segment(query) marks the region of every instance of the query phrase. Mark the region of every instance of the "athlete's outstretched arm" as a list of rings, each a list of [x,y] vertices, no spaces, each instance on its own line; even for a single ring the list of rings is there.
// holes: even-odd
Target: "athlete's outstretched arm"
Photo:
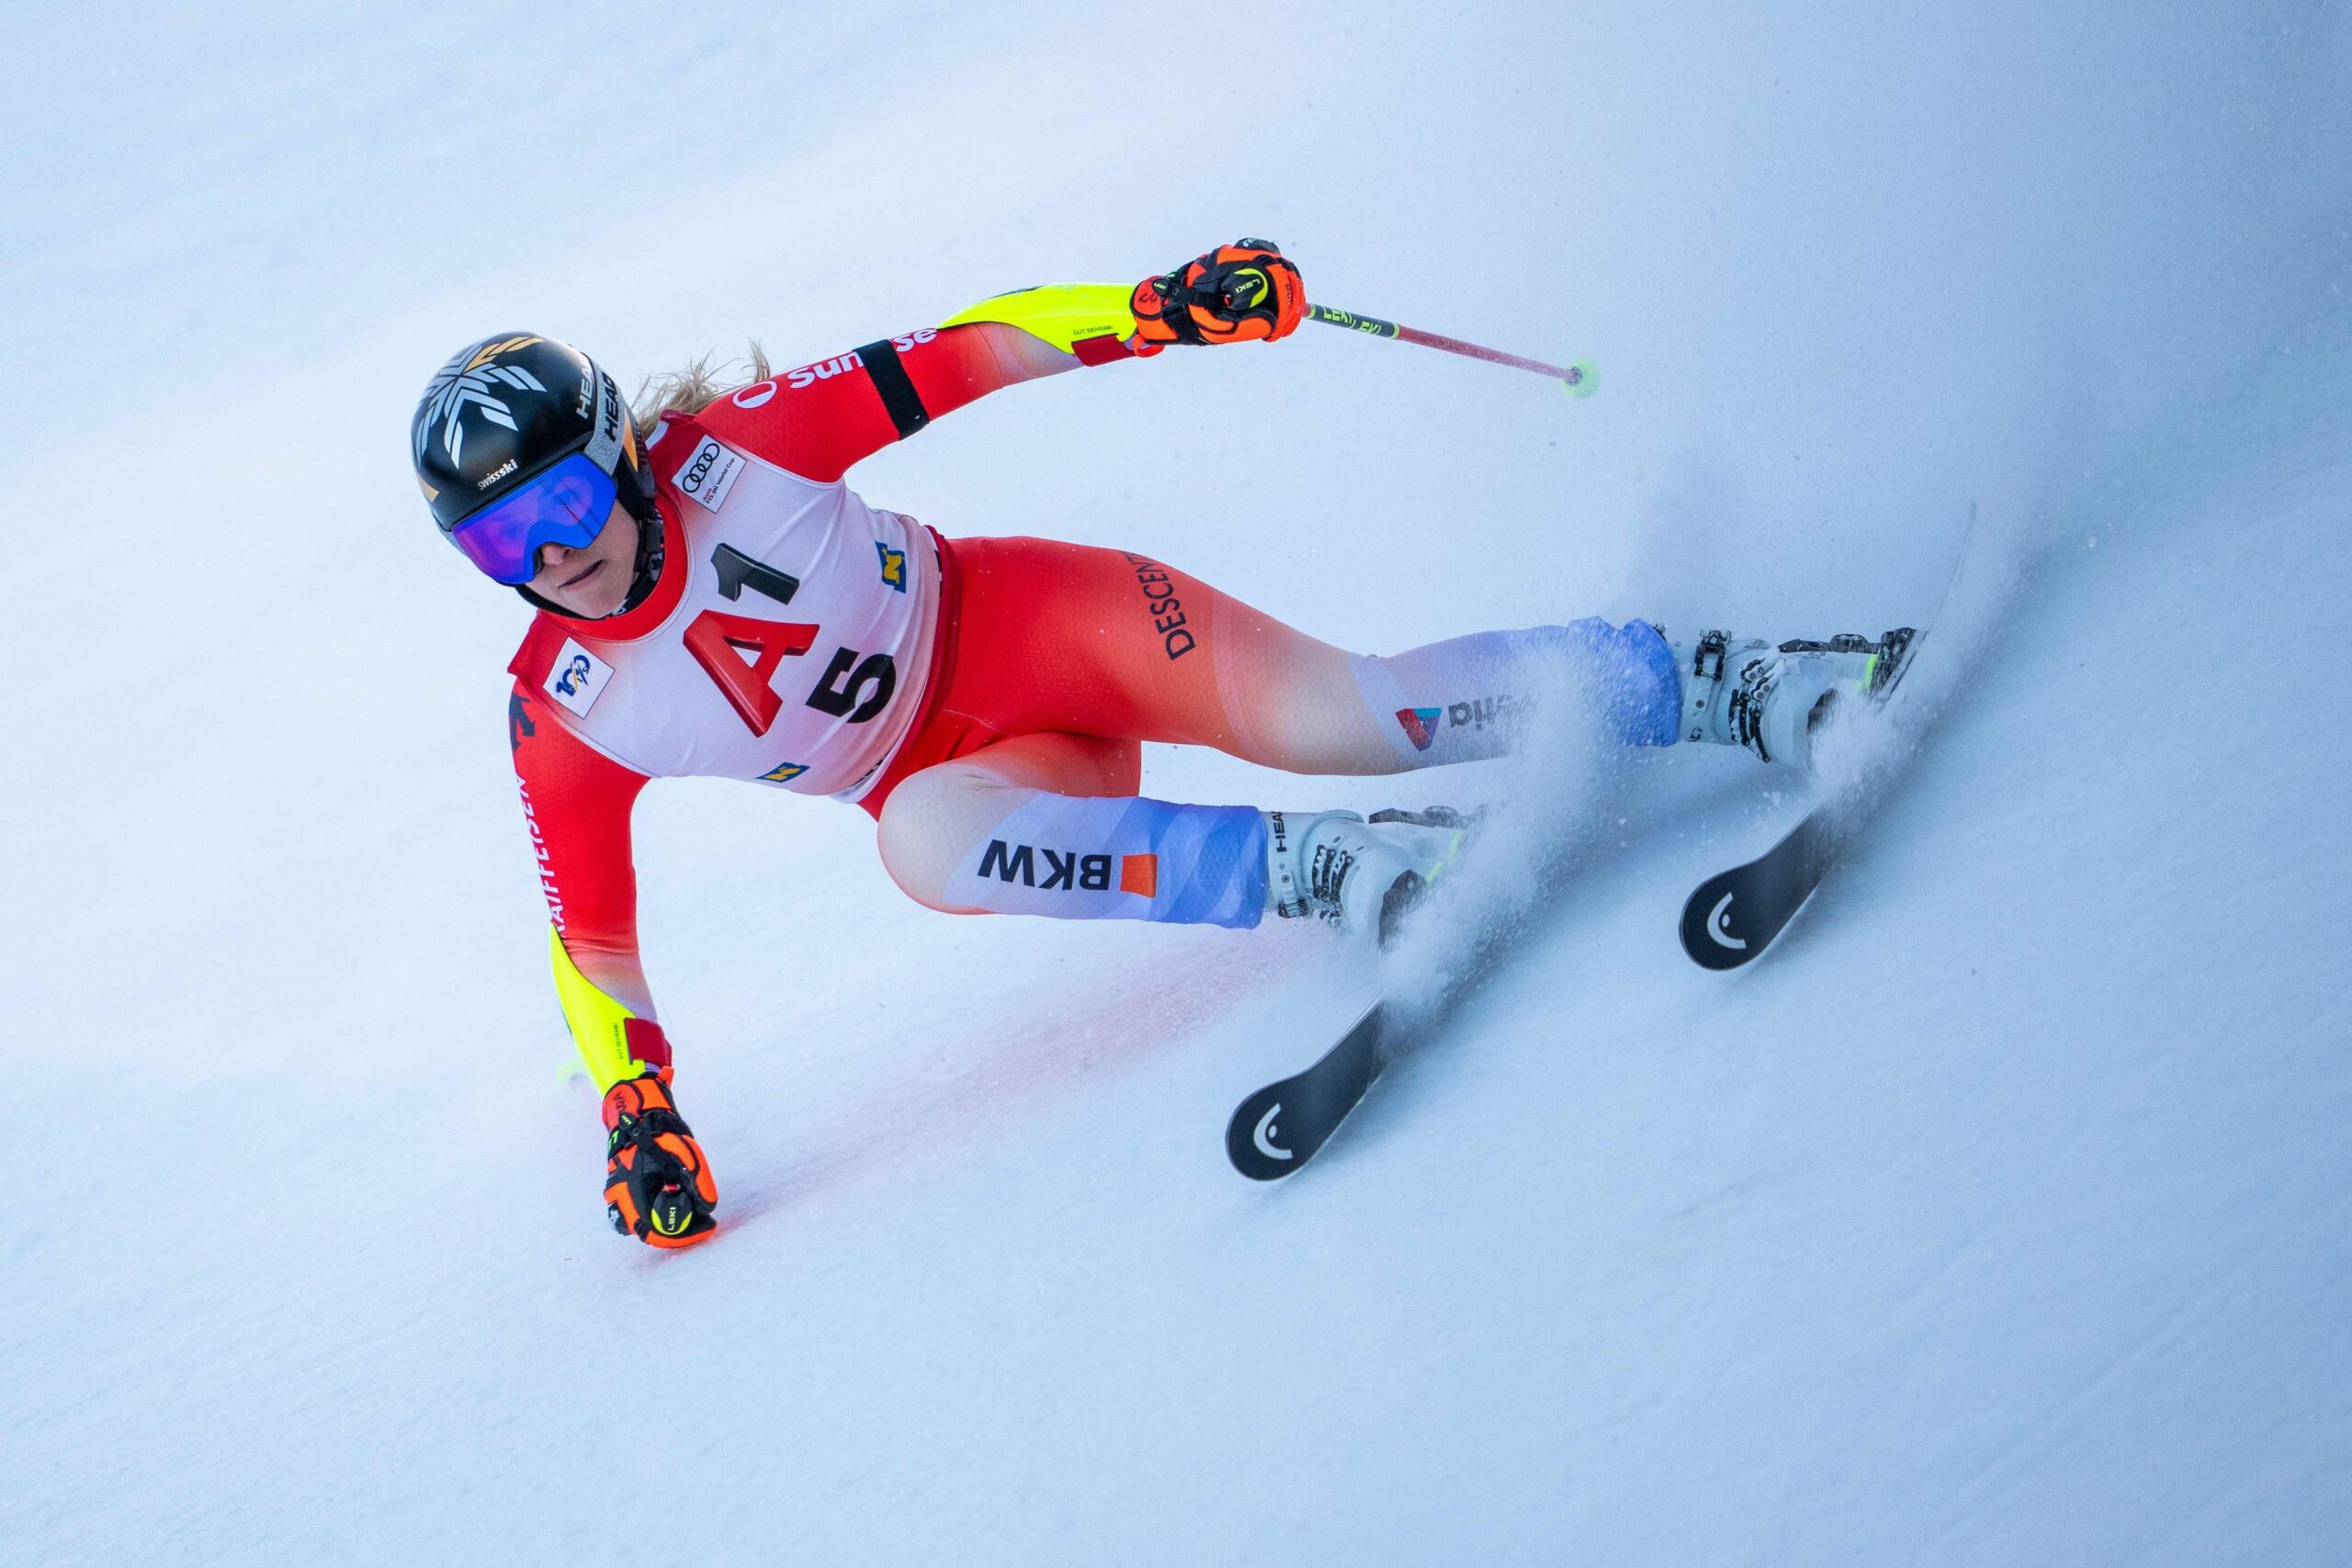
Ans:
[[[668,1063],[668,1048],[659,1028],[639,956],[629,815],[648,778],[594,751],[563,727],[535,694],[518,683],[509,702],[509,733],[523,805],[551,919],[550,950],[559,997],[580,1055],[600,1090]]]
[[[836,481],[857,461],[991,390],[1079,367],[1084,361],[1018,328],[996,322],[973,323],[910,333],[786,372],[717,400],[696,417],[709,433],[781,468],[820,482]]]
[[[1136,286],[1064,285],[1018,290],[980,301],[936,328],[924,328],[790,370],[719,400],[696,417],[709,432],[794,473],[825,483],[838,479],[857,461],[990,391],[1080,367],[1159,353],[1165,346],[1276,338],[1295,328],[1305,305],[1295,269],[1271,245],[1245,240]]]

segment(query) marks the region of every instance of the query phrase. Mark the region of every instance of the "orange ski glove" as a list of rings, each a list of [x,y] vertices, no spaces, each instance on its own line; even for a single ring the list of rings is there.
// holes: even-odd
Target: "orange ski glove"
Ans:
[[[1167,275],[1147,278],[1135,287],[1128,304],[1137,325],[1135,353],[1148,356],[1174,343],[1193,345],[1283,338],[1297,327],[1307,307],[1298,269],[1270,242],[1246,238],[1202,255]]]
[[[616,1084],[604,1097],[601,1114],[608,1132],[608,1155],[605,1190],[608,1214],[616,1231],[659,1247],[684,1247],[715,1233],[716,1184],[702,1151],[677,1110],[669,1088],[672,1070],[665,1066]]]

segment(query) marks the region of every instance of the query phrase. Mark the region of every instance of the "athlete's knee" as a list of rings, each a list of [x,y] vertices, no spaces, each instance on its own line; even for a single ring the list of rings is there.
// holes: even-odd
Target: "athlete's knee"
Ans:
[[[923,845],[925,816],[919,773],[900,783],[885,804],[877,823],[877,850],[887,873],[906,896],[934,909],[944,909],[944,879],[924,874],[931,869],[931,858]]]
[[[984,824],[1000,819],[1008,807],[1003,797],[1012,788],[988,771],[951,762],[916,772],[896,786],[878,817],[877,849],[887,872],[904,893],[927,907],[945,912],[975,913],[970,907],[951,902],[946,892],[955,872]]]

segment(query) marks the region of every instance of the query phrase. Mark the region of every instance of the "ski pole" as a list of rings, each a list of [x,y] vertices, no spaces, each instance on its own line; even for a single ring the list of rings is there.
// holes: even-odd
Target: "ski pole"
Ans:
[[[1492,363],[1529,371],[1562,381],[1573,396],[1589,397],[1598,389],[1598,373],[1591,362],[1580,360],[1560,367],[1382,320],[1321,305],[1309,305],[1308,313],[1313,320],[1378,337],[1401,340]]]

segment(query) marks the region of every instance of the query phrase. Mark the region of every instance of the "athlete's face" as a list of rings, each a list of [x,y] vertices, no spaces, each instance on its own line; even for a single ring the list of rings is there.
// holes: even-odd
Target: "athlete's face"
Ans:
[[[594,619],[611,615],[620,609],[633,579],[640,527],[633,515],[616,501],[603,528],[589,545],[575,548],[549,543],[540,548],[537,571],[528,584],[531,592],[576,617]]]

